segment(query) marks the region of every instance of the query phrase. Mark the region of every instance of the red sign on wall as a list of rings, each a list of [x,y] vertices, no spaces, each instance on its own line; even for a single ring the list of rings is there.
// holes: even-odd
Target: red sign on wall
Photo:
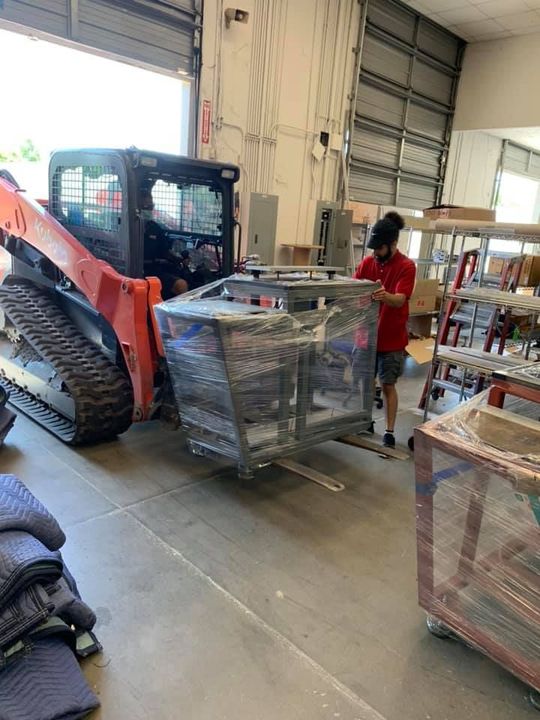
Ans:
[[[210,140],[211,111],[211,105],[210,100],[203,100],[202,106],[201,125],[201,142],[204,144],[208,144]]]

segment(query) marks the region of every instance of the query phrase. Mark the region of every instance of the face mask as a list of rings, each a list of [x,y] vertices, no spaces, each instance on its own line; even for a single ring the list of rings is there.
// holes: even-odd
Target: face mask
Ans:
[[[389,246],[385,246],[387,247],[386,253],[383,255],[375,255],[375,257],[376,261],[382,264],[388,261],[391,257],[391,250]]]

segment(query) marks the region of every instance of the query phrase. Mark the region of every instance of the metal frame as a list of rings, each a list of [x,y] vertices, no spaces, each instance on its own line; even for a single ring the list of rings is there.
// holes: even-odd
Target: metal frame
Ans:
[[[362,409],[347,409],[345,397],[343,417],[317,417],[312,409],[316,387],[313,381],[311,355],[314,351],[313,345],[298,348],[298,364],[279,367],[277,409],[272,421],[276,423],[277,441],[266,447],[250,447],[246,429],[248,418],[242,408],[240,395],[231,390],[231,377],[228,357],[229,339],[236,329],[241,330],[246,325],[233,316],[208,313],[207,304],[212,304],[212,298],[200,300],[204,307],[200,313],[196,301],[186,304],[186,314],[180,316],[182,320],[200,323],[210,328],[218,341],[228,389],[228,404],[235,424],[236,446],[232,455],[229,451],[221,453],[237,460],[241,474],[246,477],[258,466],[297,452],[306,446],[337,438],[342,435],[370,430],[372,425],[372,382],[364,382],[362,389],[364,400]],[[293,319],[295,315],[317,307],[319,298],[324,297],[327,303],[354,295],[365,298],[370,296],[377,284],[366,281],[345,280],[341,281],[329,280],[305,282],[279,280],[275,278],[251,279],[247,276],[230,278],[222,282],[228,300],[251,300],[251,305],[258,305],[261,298],[280,298],[287,314],[278,313],[276,317]],[[220,454],[220,430],[217,426],[212,429],[213,436],[206,436],[195,427],[188,430],[190,444],[195,447],[205,448],[212,453]],[[372,348],[374,357],[376,325],[374,321],[368,346]],[[293,438],[289,429],[291,416],[296,420]],[[180,387],[179,403],[185,404]],[[243,303],[238,309],[244,309],[250,306]],[[172,371],[175,363],[169,359]]]
[[[461,400],[474,394],[482,389],[484,380],[477,382],[473,393],[466,392],[464,371],[460,387],[448,382],[448,373],[441,379],[435,379],[440,362],[439,347],[446,344],[448,333],[448,323],[460,299],[467,299],[475,303],[471,320],[469,332],[468,347],[471,348],[476,328],[479,304],[496,305],[495,311],[500,307],[529,308],[536,311],[533,316],[535,323],[540,314],[540,298],[530,298],[526,296],[518,296],[513,293],[479,288],[484,278],[485,260],[489,252],[489,240],[501,239],[521,242],[522,253],[526,243],[540,244],[540,236],[517,234],[494,228],[490,228],[464,231],[456,227],[451,232],[450,251],[448,257],[448,268],[446,273],[442,300],[438,320],[438,331],[435,341],[433,358],[419,406],[424,412],[424,422],[427,421],[432,388],[437,384],[442,390],[458,391]],[[466,267],[459,269],[452,284],[452,292],[449,292],[450,278],[450,264],[452,263],[458,238],[461,238],[462,249],[466,239],[479,239],[481,248],[467,253],[478,256],[472,272],[477,278],[479,290],[462,289],[461,284],[465,277]],[[493,374],[493,368],[487,365],[482,372],[477,369],[481,377],[486,378]],[[528,358],[532,341],[532,333],[530,333],[527,343],[526,358]],[[498,346],[501,355],[504,346],[502,342]],[[516,365],[523,364],[522,360],[516,359]],[[456,358],[455,364],[464,367]],[[449,234],[441,231],[442,235]]]
[[[497,595],[497,588],[489,576],[490,563],[502,563],[507,554],[507,564],[520,546],[529,547],[538,554],[539,535],[523,537],[517,527],[515,541],[508,541],[494,553],[477,558],[480,533],[489,479],[485,467],[508,482],[514,491],[527,493],[539,489],[537,470],[499,457],[495,463],[489,449],[474,444],[470,446],[462,439],[458,445],[450,439],[438,437],[419,428],[415,432],[418,586],[419,603],[430,615],[450,630],[487,654],[534,689],[540,690],[540,661],[533,663],[522,655],[518,649],[508,647],[462,614],[459,602],[459,593],[469,585],[476,583]],[[434,571],[434,540],[435,530],[434,497],[437,491],[437,484],[433,475],[433,450],[441,450],[476,469],[476,478],[470,491],[457,575],[436,586]],[[540,403],[540,380],[523,378],[526,368],[517,372],[496,373],[490,393],[490,404],[501,408],[506,392]],[[519,599],[519,583],[515,583],[515,592],[504,597],[502,601],[519,618],[537,628],[540,617],[539,610],[533,611]],[[536,576],[532,581],[539,582]]]

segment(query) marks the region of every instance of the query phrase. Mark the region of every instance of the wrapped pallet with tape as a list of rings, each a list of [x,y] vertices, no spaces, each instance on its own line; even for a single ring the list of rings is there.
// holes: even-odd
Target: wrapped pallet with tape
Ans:
[[[246,275],[233,276],[159,305],[156,311],[180,417],[191,447],[196,453],[222,456],[236,462],[242,474],[250,474],[256,467],[338,436],[370,428],[372,414],[378,304],[371,299],[376,283],[345,278],[327,278],[299,273],[286,273],[277,277],[256,278]]]
[[[520,678],[535,691],[540,691],[540,476],[540,403],[507,394],[504,408],[490,405],[487,391],[454,410],[423,425],[415,430],[416,499],[419,602],[429,615],[428,627],[434,634],[459,636],[468,644],[479,649]]]

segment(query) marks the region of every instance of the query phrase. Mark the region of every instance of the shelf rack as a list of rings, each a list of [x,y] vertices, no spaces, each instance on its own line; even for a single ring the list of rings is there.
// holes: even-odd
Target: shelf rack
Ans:
[[[489,277],[485,272],[486,259],[489,253],[489,245],[492,240],[520,241],[522,254],[526,244],[540,246],[540,225],[511,226],[494,223],[488,223],[478,226],[470,222],[435,221],[433,231],[445,235],[450,235],[450,247],[447,255],[448,261],[439,316],[439,329],[435,342],[432,362],[420,404],[426,421],[428,416],[430,399],[434,389],[457,392],[460,400],[468,398],[481,389],[484,379],[491,377],[497,370],[523,364],[523,359],[515,357],[506,359],[500,354],[486,353],[472,348],[481,306],[491,306],[494,310],[495,323],[501,309],[521,309],[531,314],[531,328],[535,326],[540,313],[540,297],[529,296],[483,287],[482,283]],[[467,348],[448,347],[442,340],[444,315],[449,301],[456,305],[464,300],[472,305]],[[475,239],[479,241],[477,270],[474,275],[475,287],[459,288],[454,281],[450,290],[450,267],[454,260],[456,249],[460,244],[460,257],[463,256],[466,240]],[[462,381],[458,384],[451,382],[445,377],[437,378],[437,370],[443,365],[462,368]],[[466,370],[472,371],[483,380],[476,383],[474,390],[466,387]],[[529,357],[533,334],[532,328],[526,342],[525,359]],[[503,353],[500,345],[499,352]]]

